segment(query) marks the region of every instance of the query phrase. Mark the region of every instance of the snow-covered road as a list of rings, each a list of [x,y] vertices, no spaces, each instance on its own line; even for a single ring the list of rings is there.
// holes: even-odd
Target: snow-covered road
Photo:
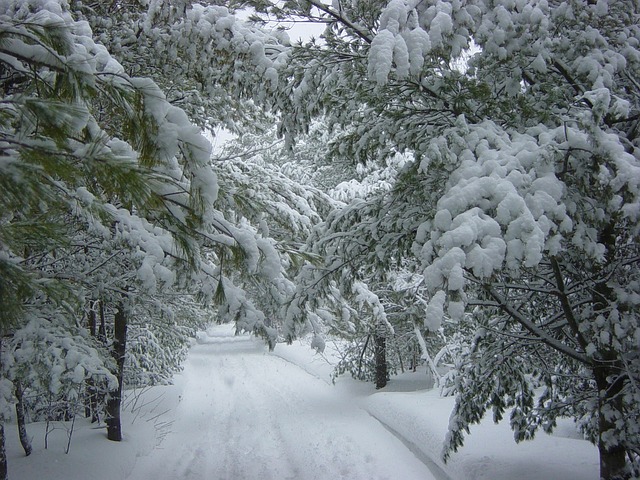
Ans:
[[[25,458],[13,424],[5,428],[10,479],[15,480],[232,480],[294,479],[299,480],[369,480],[373,479],[410,480],[595,480],[599,478],[597,448],[582,439],[570,419],[561,420],[553,435],[539,434],[534,441],[516,444],[507,421],[494,426],[490,418],[474,426],[462,449],[443,465],[440,455],[454,398],[441,397],[438,390],[427,390],[423,371],[393,377],[387,388],[376,392],[371,385],[342,376],[334,387],[330,382],[332,352],[325,358],[309,350],[310,338],[290,345],[279,345],[273,353],[267,352],[263,343],[248,336],[233,337],[232,326],[215,326],[201,333],[174,385],[128,390],[123,407],[123,442],[107,442],[103,425],[91,424],[89,419],[79,418],[74,422],[38,423],[28,424],[28,431],[33,440],[34,453]]]
[[[438,478],[399,440],[366,412],[336,393],[336,389],[286,360],[267,353],[263,344],[247,336],[233,337],[228,329],[215,329],[214,336],[204,336],[191,352],[182,375],[182,397],[174,415],[174,423],[164,441],[147,455],[137,459],[135,466],[128,478],[132,480],[196,479],[200,480],[337,479],[364,480],[379,479],[428,480]]]

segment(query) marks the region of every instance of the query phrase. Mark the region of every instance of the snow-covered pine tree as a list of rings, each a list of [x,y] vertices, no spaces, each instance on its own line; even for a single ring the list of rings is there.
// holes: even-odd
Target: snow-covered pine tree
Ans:
[[[3,155],[0,199],[5,215],[0,226],[2,283],[2,320],[5,333],[16,332],[27,325],[27,319],[48,317],[52,328],[73,328],[80,317],[84,298],[106,301],[119,319],[120,333],[126,326],[126,316],[142,296],[148,300],[171,287],[186,288],[205,299],[212,299],[220,280],[215,262],[220,256],[201,254],[201,246],[216,247],[222,252],[239,239],[239,249],[256,259],[255,269],[278,253],[251,242],[252,230],[230,222],[214,208],[218,187],[210,162],[210,146],[182,110],[168,103],[158,86],[148,79],[129,77],[104,47],[94,42],[86,23],[75,21],[63,3],[31,1],[0,3],[3,45],[3,106],[1,139]],[[119,346],[115,350],[120,386],[125,336],[117,334]],[[58,312],[51,316],[42,311],[42,304]],[[119,429],[115,420],[112,437],[117,440]],[[65,318],[69,326],[57,320]]]
[[[183,106],[195,123],[204,127],[222,124],[232,130],[253,126],[258,132],[274,122],[272,117],[266,116],[241,90],[254,87],[247,83],[252,76],[259,86],[264,75],[271,75],[275,70],[266,66],[273,52],[261,53],[250,49],[266,42],[280,50],[279,39],[285,40],[285,35],[268,33],[236,20],[229,8],[202,2],[173,2],[158,0],[143,5],[136,2],[115,2],[98,5],[92,2],[73,2],[73,11],[89,21],[98,37],[129,73],[139,73],[142,64],[147,74],[165,90],[169,103]],[[216,234],[203,240],[207,258],[216,266],[205,274],[216,280],[205,296],[220,301],[219,320],[235,320],[240,330],[254,331],[275,342],[276,329],[265,328],[265,322],[272,322],[288,288],[284,269],[297,254],[294,246],[301,243],[305,232],[316,218],[314,201],[326,203],[317,190],[304,189],[254,162],[246,152],[228,159],[214,159],[212,165],[219,181],[218,211],[212,224]],[[231,42],[252,65],[267,68],[261,73],[246,69],[242,82],[232,83],[221,81],[239,73],[236,56],[224,52],[230,46],[228,29],[233,30],[235,35]],[[245,183],[259,177],[260,173],[269,175],[272,185],[263,189],[248,188]],[[288,235],[278,235],[276,224],[290,230]],[[266,230],[262,227],[271,220],[275,222]],[[282,56],[277,65],[284,65],[286,59]],[[270,238],[264,233],[270,229],[273,233]],[[258,185],[266,185],[262,176]],[[281,255],[285,262],[278,267]],[[242,165],[247,160],[253,164]]]
[[[215,179],[208,166],[210,147],[181,111],[169,105],[153,82],[128,77],[103,47],[93,42],[86,24],[75,22],[63,5],[52,2],[4,3],[2,7],[2,34],[6,45],[2,64],[7,74],[3,87],[3,112],[2,139],[4,157],[2,205],[7,214],[2,222],[3,316],[5,332],[11,332],[50,301],[68,313],[70,327],[82,296],[103,286],[104,265],[128,255],[124,272],[143,274],[142,266],[152,267],[151,275],[144,276],[145,283],[168,278],[159,262],[164,260],[192,271],[198,260],[198,244],[191,240],[192,231],[202,225],[202,217],[215,196]],[[110,244],[109,258],[102,244],[96,250],[105,257],[86,254],[97,246],[87,238],[93,236]],[[130,279],[124,279],[109,292],[127,296]],[[147,253],[147,263],[135,260],[137,248]],[[100,122],[106,118],[119,120],[120,128]],[[185,172],[191,176],[191,182],[184,182]]]
[[[424,322],[436,329],[445,315],[456,320],[473,311],[477,325],[476,342],[458,376],[462,383],[446,452],[461,445],[463,432],[491,407],[497,419],[509,408],[517,441],[531,437],[539,426],[551,430],[558,415],[568,415],[581,420],[585,435],[599,446],[602,479],[638,476],[638,377],[640,370],[638,314],[638,249],[639,173],[638,134],[640,13],[635,1],[431,1],[395,1],[385,2],[255,2],[256,11],[327,21],[326,43],[286,48],[252,44],[251,50],[228,48],[239,59],[249,51],[258,53],[243,65],[273,80],[253,97],[263,106],[284,112],[281,132],[291,134],[303,130],[312,116],[323,115],[346,132],[339,151],[350,158],[385,158],[389,151],[412,150],[416,160],[399,175],[389,199],[399,213],[395,217],[384,209],[353,217],[357,225],[379,221],[393,234],[415,241],[412,255],[422,264],[425,286],[431,295]],[[533,397],[531,373],[548,387],[541,400]],[[403,256],[405,251],[390,246],[390,250],[380,249],[384,257]],[[357,250],[361,238],[355,238],[347,252]],[[414,212],[411,221],[401,222],[406,212]],[[242,84],[243,78],[229,78],[230,83]],[[285,68],[277,59],[288,57]],[[226,30],[233,39],[237,30]],[[459,59],[470,57],[464,66]]]
[[[270,300],[262,307],[275,309],[289,288],[280,255],[287,256],[290,248],[269,238],[258,226],[251,226],[247,212],[257,210],[246,202],[244,213],[232,200],[234,171],[230,167],[223,201],[218,201],[219,184],[210,161],[210,147],[180,108],[169,103],[157,84],[148,79],[132,77],[103,46],[95,42],[86,23],[75,21],[65,2],[24,1],[0,3],[6,45],[2,64],[8,74],[3,85],[4,112],[2,138],[4,151],[2,205],[10,214],[1,224],[3,284],[3,321],[11,332],[27,325],[26,311],[37,313],[42,302],[55,306],[57,314],[48,318],[65,319],[74,327],[86,310],[88,321],[100,335],[110,332],[118,337],[113,352],[120,384],[112,396],[116,400],[124,380],[125,329],[158,340],[160,323],[137,329],[161,310],[167,319],[180,318],[167,300],[168,293],[187,292],[204,301],[220,300],[223,304],[220,313],[238,321],[241,328],[263,334],[273,343],[278,331],[265,328],[268,319],[247,292],[232,282],[239,268],[256,291],[269,291]],[[161,356],[175,350],[177,357],[164,357],[144,381],[154,381],[176,367],[184,346],[184,329],[155,351]],[[129,364],[145,362],[153,349],[139,349],[136,342]],[[310,224],[303,207],[297,214],[306,229]],[[119,438],[115,407],[112,438]],[[201,55],[183,57],[204,66]],[[173,319],[163,333],[176,328]],[[300,189],[299,201],[310,198]],[[102,328],[95,328],[100,312]],[[197,117],[203,125],[211,118]],[[179,26],[192,25],[183,18]],[[161,5],[152,1],[150,11]],[[51,327],[66,328],[58,322]],[[130,320],[135,311],[137,323]]]
[[[218,10],[229,11],[213,2],[195,2],[191,0],[153,0],[148,2],[123,0],[104,2],[75,0],[69,4],[77,19],[89,21],[95,40],[104,45],[130,76],[150,77],[162,90],[170,103],[183,109],[195,124],[211,132],[221,126],[234,133],[250,131],[264,118],[255,105],[217,82],[216,71],[225,60],[221,58],[212,61],[213,48],[211,44],[216,42],[219,31],[213,30],[209,20],[212,12]],[[224,2],[233,11],[234,2]]]

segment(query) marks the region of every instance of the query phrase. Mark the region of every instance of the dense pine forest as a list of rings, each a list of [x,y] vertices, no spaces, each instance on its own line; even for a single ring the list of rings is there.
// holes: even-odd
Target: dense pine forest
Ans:
[[[516,441],[531,440],[537,432],[552,432],[561,418],[574,419],[583,437],[597,446],[602,480],[640,478],[640,3],[636,0],[309,0],[112,0],[0,0],[0,415],[0,480],[8,479],[4,440],[16,423],[25,454],[31,454],[29,423],[86,417],[106,426],[108,440],[121,441],[123,392],[131,388],[167,384],[180,369],[198,332],[215,323],[233,323],[236,332],[254,334],[272,350],[306,335],[320,353],[329,340],[342,346],[333,376],[349,375],[382,389],[395,374],[420,368],[441,393],[456,398],[442,455],[451,459],[484,414],[508,420]],[[311,31],[298,40],[292,32],[306,27]]]

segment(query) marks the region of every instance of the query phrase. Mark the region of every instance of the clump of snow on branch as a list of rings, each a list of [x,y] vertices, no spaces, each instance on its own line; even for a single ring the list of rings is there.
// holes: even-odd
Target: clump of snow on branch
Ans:
[[[354,300],[359,306],[360,310],[362,310],[366,307],[370,308],[373,319],[376,324],[385,326],[388,333],[393,334],[394,332],[394,328],[388,320],[384,307],[379,298],[364,282],[357,281],[352,284],[352,289],[355,296]]]
[[[117,387],[117,380],[102,360],[103,356],[92,345],[93,340],[85,330],[65,327],[56,322],[41,318],[34,318],[22,328],[16,331],[4,360],[3,367],[8,378],[19,380],[40,393],[58,396],[64,393],[68,399],[76,400],[84,381],[91,378],[98,384],[102,384],[107,390]]]
[[[175,44],[173,48],[182,47],[197,61],[199,56],[201,62],[207,62],[207,56],[216,51],[221,52],[231,50],[236,52],[239,63],[243,59],[247,59],[255,67],[257,72],[266,83],[269,89],[274,89],[279,81],[279,71],[288,64],[288,51],[286,46],[290,44],[285,32],[276,32],[271,34],[256,28],[236,18],[226,7],[194,4],[188,9],[183,19],[175,27],[172,34],[175,40]],[[189,46],[204,45],[199,51]],[[152,24],[147,26],[152,29]]]
[[[386,84],[391,71],[400,80],[412,75],[419,75],[423,67],[426,56],[436,50],[452,47],[447,41],[450,36],[454,38],[452,53],[456,58],[468,44],[464,36],[456,34],[456,26],[453,19],[454,13],[451,3],[439,1],[428,7],[421,2],[413,0],[392,0],[382,11],[379,28],[371,44],[368,62],[368,76],[380,85]],[[461,18],[457,20],[462,24],[469,19],[457,13]]]

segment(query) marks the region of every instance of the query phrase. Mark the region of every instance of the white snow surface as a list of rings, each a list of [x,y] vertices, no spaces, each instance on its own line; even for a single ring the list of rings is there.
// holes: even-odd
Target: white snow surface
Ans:
[[[372,385],[341,378],[332,386],[328,358],[314,353],[306,342],[278,346],[271,354],[259,340],[246,336],[234,336],[231,326],[216,326],[200,334],[190,353],[183,372],[176,376],[175,384],[128,393],[123,420],[124,442],[108,442],[105,432],[82,419],[76,420],[69,454],[65,455],[69,423],[58,423],[48,439],[48,450],[44,450],[44,423],[27,425],[33,439],[34,454],[24,458],[13,425],[6,426],[9,473],[12,480],[75,480],[274,479],[381,479],[462,480],[481,479],[504,480],[596,480],[598,476],[597,449],[578,436],[571,422],[561,423],[554,435],[540,434],[534,441],[515,444],[507,423],[495,425],[489,420],[473,428],[464,447],[445,464],[439,458],[454,399],[440,397],[437,390],[424,390],[427,380],[424,371],[395,376],[386,388],[376,392]]]

